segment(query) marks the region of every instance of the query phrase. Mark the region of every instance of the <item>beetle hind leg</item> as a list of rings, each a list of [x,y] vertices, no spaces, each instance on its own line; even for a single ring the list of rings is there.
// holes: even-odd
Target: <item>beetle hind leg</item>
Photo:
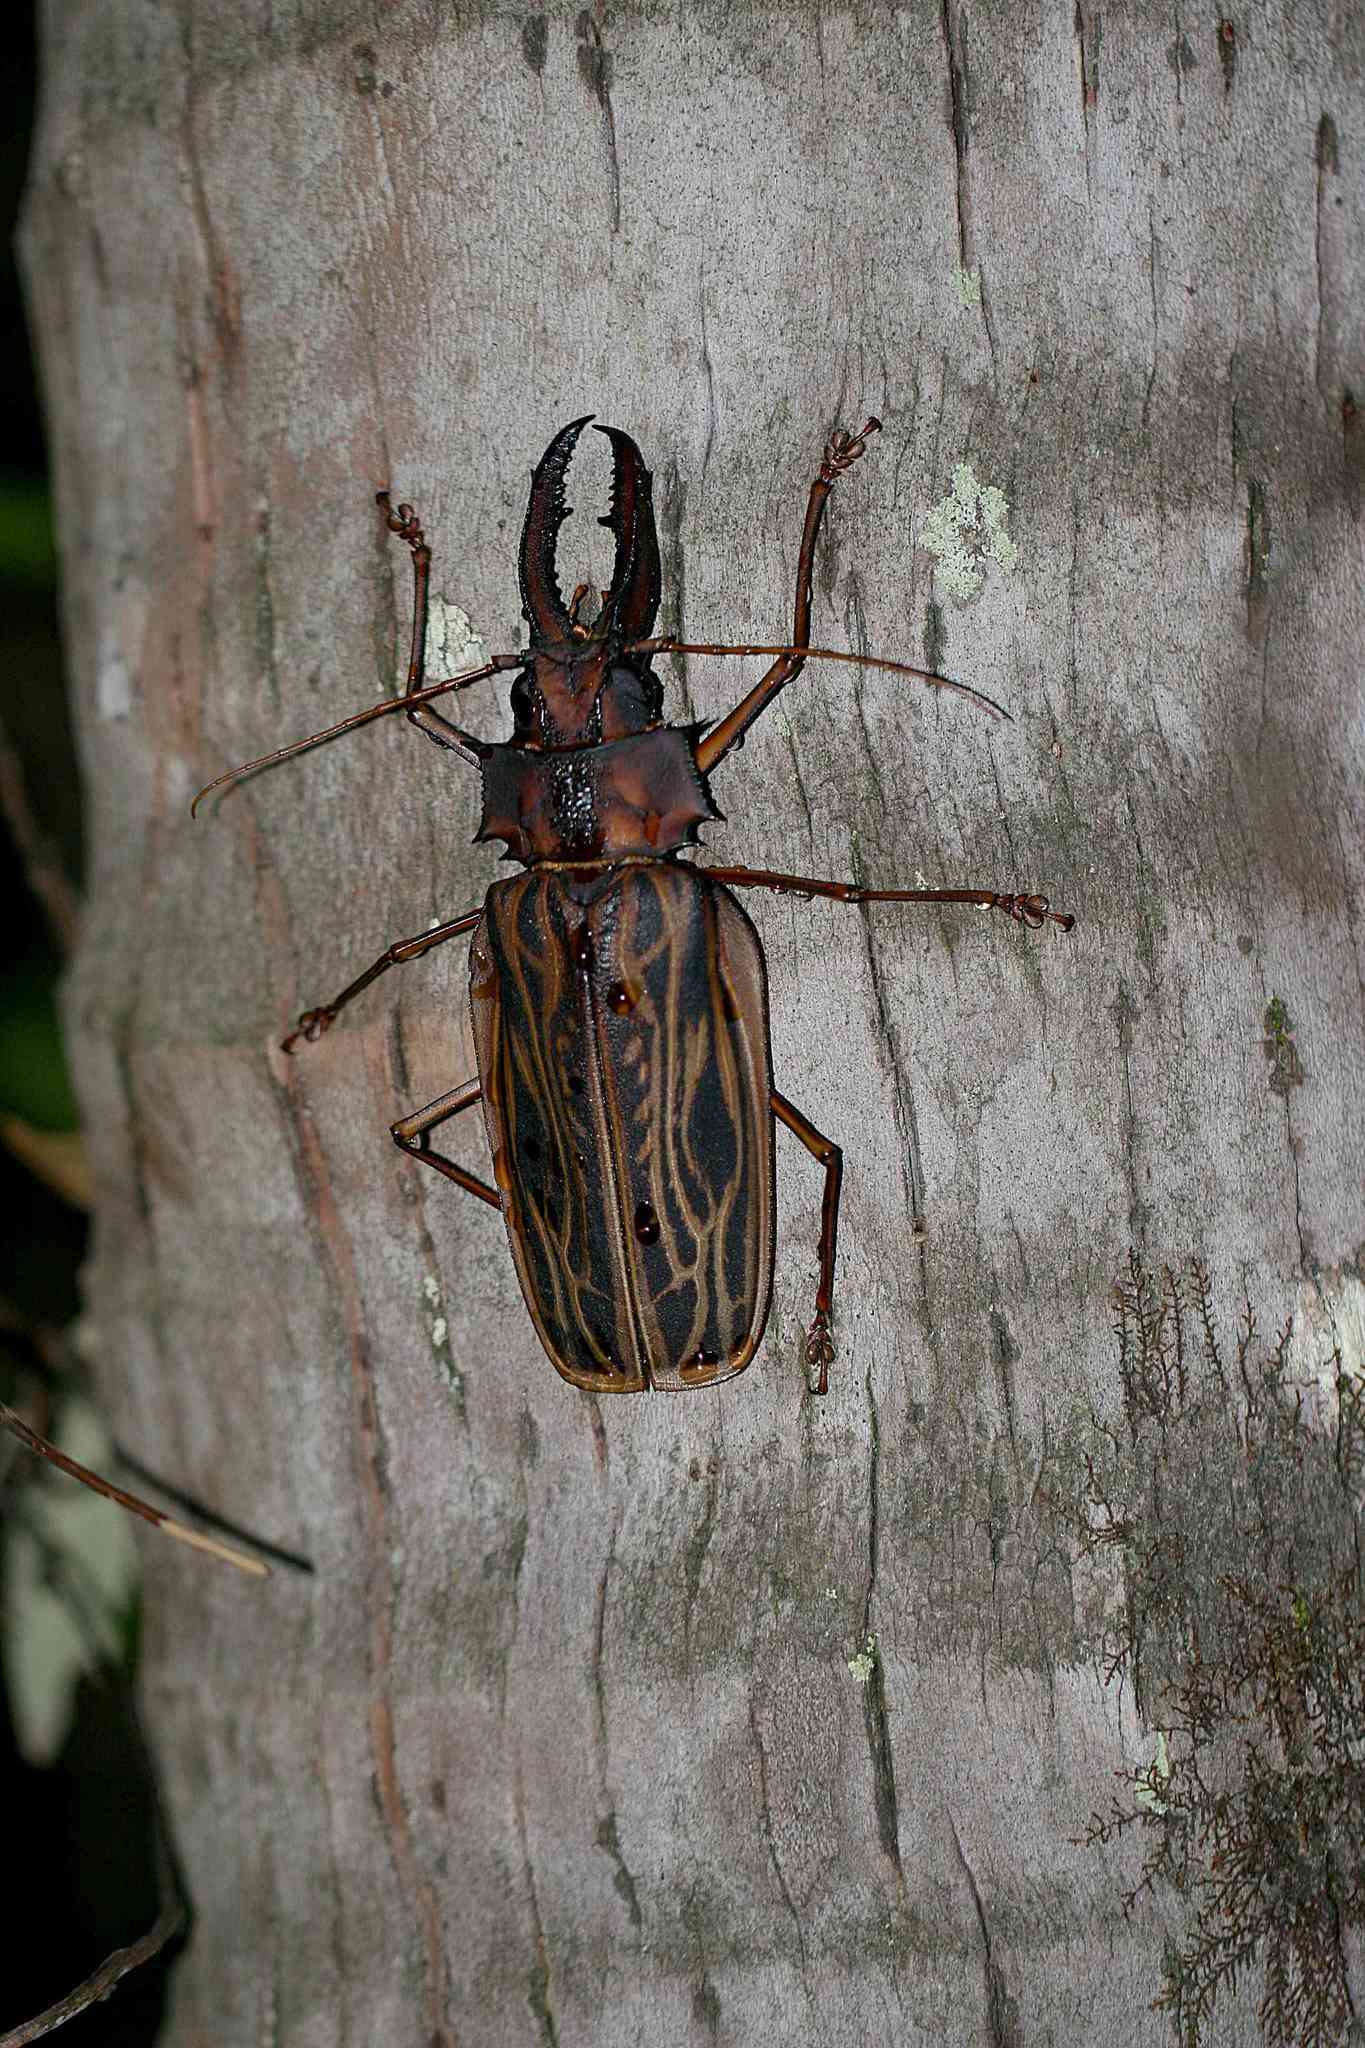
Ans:
[[[476,1077],[391,1126],[391,1135],[398,1146],[422,1163],[437,1171],[467,1192],[502,1210],[502,1201],[497,1191],[452,1161],[430,1149],[430,1132],[441,1124],[482,1101],[482,1085]]]
[[[817,1288],[815,1317],[805,1339],[803,1357],[807,1370],[816,1369],[819,1375],[813,1392],[822,1397],[828,1393],[828,1374],[835,1355],[831,1329],[838,1218],[843,1162],[842,1150],[814,1127],[787,1099],[775,1091],[770,1098],[775,1117],[796,1135],[825,1172],[819,1247],[820,1275]]]

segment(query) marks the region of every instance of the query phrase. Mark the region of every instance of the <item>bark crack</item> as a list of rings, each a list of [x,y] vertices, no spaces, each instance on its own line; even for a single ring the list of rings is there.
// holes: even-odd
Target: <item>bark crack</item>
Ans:
[[[1246,631],[1250,643],[1264,652],[1267,638],[1268,584],[1266,573],[1271,543],[1271,529],[1266,487],[1262,479],[1253,476],[1248,483],[1246,523],[1247,541]],[[1264,699],[1263,695],[1262,723],[1264,719]]]
[[[946,1811],[953,1843],[972,1898],[981,1941],[987,2006],[987,2042],[990,2048],[1014,2048],[1010,2037],[1015,2032],[1010,2022],[1007,1997],[1002,1977],[994,1956],[990,1929],[981,1894],[973,1869],[965,1854],[954,1816],[950,1806]]]
[[[1002,826],[1012,872],[1016,875],[1019,871],[1018,859],[1013,839],[1009,811],[1002,790],[998,765],[993,754],[990,754],[990,761],[993,783],[996,797],[998,821]]]
[[[1286,1091],[1284,1103],[1287,1143],[1293,1176],[1295,1227],[1300,1259],[1300,1269],[1307,1277],[1315,1273],[1316,1265],[1306,1238],[1304,1228],[1299,1149],[1294,1132],[1290,1096]]]
[[[552,1978],[548,1948],[539,1901],[527,1822],[519,1724],[513,1724],[512,1794],[513,1813],[531,1922],[534,1957],[527,1984],[527,2002],[537,2021],[546,2048],[558,2048],[558,2034],[552,1999]],[[520,1586],[529,1535],[529,1501],[526,1479],[528,1436],[529,1408],[524,1409],[519,1428],[518,1468],[523,1504],[512,1533],[510,1581],[513,1645],[521,1631]],[[511,1648],[505,1663],[502,1709],[505,1723],[507,1711],[506,1684],[511,1655]]]
[[[761,1826],[769,1859],[780,1894],[796,1932],[803,1982],[807,1976],[807,1958],[802,1921],[786,1879],[776,1845],[769,1794],[766,1756],[758,1723],[756,1708],[751,1694],[749,1705],[749,1724],[758,1760]]]
[[[1330,407],[1331,397],[1324,383],[1324,323],[1325,303],[1330,290],[1329,262],[1324,253],[1324,229],[1328,204],[1327,179],[1337,173],[1339,164],[1339,147],[1336,126],[1330,114],[1324,112],[1320,118],[1317,131],[1315,156],[1316,166],[1314,258],[1316,292],[1315,381],[1320,394]]]
[[[610,227],[612,235],[619,234],[621,223],[621,180],[616,128],[611,92],[613,77],[613,61],[611,53],[604,47],[600,27],[592,12],[585,8],[578,16],[578,64],[581,77],[598,104],[607,159]],[[604,11],[603,0],[598,0],[598,12]]]
[[[894,1868],[898,1886],[905,1888],[899,1834],[899,1810],[887,1706],[883,1655],[877,1650],[864,1689],[864,1715],[872,1772],[874,1803],[881,1846]],[[872,1387],[872,1370],[869,1364],[864,1381],[869,1413],[868,1539],[868,1577],[863,1610],[863,1641],[872,1642],[872,1623],[879,1562],[881,1437],[879,1413]]]
[[[1151,362],[1145,389],[1142,410],[1142,422],[1144,433],[1149,432],[1151,404],[1156,380],[1160,329],[1157,279],[1158,245],[1155,229],[1154,206],[1149,205],[1149,260],[1148,273],[1152,331],[1152,347]]]
[[[666,552],[670,572],[665,585],[664,618],[677,638],[684,638],[687,613],[687,555],[683,535],[687,490],[676,457],[671,457],[663,474],[664,484],[658,519],[668,546]],[[686,655],[676,654],[667,656],[686,724],[698,722]]]
[[[642,1914],[636,1885],[621,1849],[616,1810],[609,1791],[609,1748],[603,1658],[607,1589],[615,1554],[617,1523],[613,1520],[606,1554],[596,1589],[591,1664],[594,1728],[603,1811],[597,1825],[594,1843],[610,1857],[614,1867],[614,1887],[625,1904],[631,1923],[638,1934],[642,1928]]]
[[[614,1887],[625,1904],[632,1924],[638,1934],[642,1929],[642,1915],[636,1885],[620,1848],[616,1810],[612,1806],[599,1823],[595,1837],[596,1845],[607,1853],[615,1866]]]
[[[1139,1192],[1136,1135],[1136,1119],[1131,1078],[1131,1052],[1133,1040],[1133,1023],[1138,1011],[1124,978],[1120,975],[1117,991],[1109,1012],[1115,1023],[1122,1069],[1123,1105],[1121,1128],[1125,1178],[1129,1200],[1128,1226],[1131,1242],[1139,1246],[1143,1242],[1144,1206]]]
[[[692,1618],[694,1605],[698,1593],[703,1565],[713,1535],[719,1488],[719,1461],[714,1455],[708,1457],[706,1465],[706,1489],[701,1519],[688,1542],[685,1560],[686,1595],[684,1619],[684,1636],[685,1656],[690,1668]]]
[[[897,1124],[903,1144],[902,1183],[913,1228],[918,1229],[922,1223],[922,1213],[916,1190],[916,1160],[920,1149],[912,1092],[903,1075],[868,907],[862,904],[860,911],[878,1034],[884,1044],[891,1077]],[[920,1253],[922,1289],[928,1307],[927,1272],[922,1243]],[[862,882],[861,861],[855,861],[855,880]]]
[[[806,824],[807,839],[813,859],[816,855],[813,811],[802,772],[800,754],[790,719],[784,712],[780,714],[781,728],[792,762],[797,793],[799,797]]]
[[[1093,207],[1092,172],[1093,136],[1091,116],[1097,105],[1099,69],[1099,56],[1102,28],[1101,18],[1097,15],[1089,30],[1090,49],[1087,54],[1087,24],[1080,0],[1076,2],[1073,20],[1073,31],[1076,39],[1078,72],[1083,126],[1085,171],[1088,203]]]
[[[949,111],[956,166],[955,191],[955,210],[958,234],[959,264],[964,272],[971,268],[970,255],[973,244],[971,206],[967,160],[969,143],[968,104],[970,81],[967,56],[965,19],[960,21],[955,39],[951,0],[941,0],[941,21],[948,71]],[[996,375],[996,349],[986,289],[982,281],[979,303],[994,379]]]
[[[530,1975],[527,1994],[528,2004],[539,2025],[542,2041],[550,2048],[558,2048],[559,2037],[551,1997],[551,1975],[548,1951],[540,1909],[526,1821],[524,1791],[520,1754],[518,1750],[513,1771],[513,1795],[514,1813],[531,1917],[535,1959]]]
[[[1356,894],[1352,884],[1350,868],[1346,853],[1339,809],[1333,808],[1333,821],[1338,847],[1343,887],[1342,894],[1356,975],[1358,989],[1365,1009],[1365,965],[1362,961],[1356,913]]]
[[[702,457],[698,489],[704,499],[708,472],[718,425],[713,361],[710,350],[707,325],[705,267],[703,259],[699,274],[699,321],[702,364],[706,390],[707,416],[706,437]]]
[[[1079,493],[1074,487],[1071,496],[1072,526],[1072,543],[1068,574],[1068,678],[1071,695],[1071,706],[1074,713],[1079,697],[1078,627],[1078,584],[1080,535],[1081,531]]]
[[[852,673],[851,693],[876,800],[878,817],[883,818],[890,816],[880,764],[867,722],[864,698],[864,670],[855,668]],[[860,582],[855,570],[850,569],[847,578],[848,597],[845,609],[845,626],[851,645],[862,654],[868,651],[866,617]]]
[[[372,1367],[358,1278],[321,1144],[306,1106],[296,1118],[300,1152],[312,1187],[314,1215],[340,1302],[350,1359],[353,1417],[369,1564],[366,1576],[371,1682],[375,1689],[369,1716],[371,1745],[381,1812],[400,1884],[414,1911],[425,1954],[423,2001],[427,2038],[437,2048],[456,2048],[456,2038],[446,2021],[450,1981],[435,1891],[419,1869],[411,1827],[400,1784],[392,1709],[387,1690],[392,1652],[391,1587],[387,1522],[387,1486]]]
[[[970,236],[970,200],[967,188],[966,163],[969,140],[964,99],[964,82],[955,47],[951,5],[951,0],[942,0],[941,21],[947,63],[950,125],[954,147],[956,171],[955,202],[960,264],[964,270],[968,267]]]
[[[241,339],[240,291],[231,264],[223,251],[213,222],[194,134],[195,96],[192,88],[187,90],[180,130],[180,149],[190,196],[190,214],[208,282],[210,311],[219,352],[225,370],[231,371]],[[192,54],[186,34],[186,54],[192,76]]]

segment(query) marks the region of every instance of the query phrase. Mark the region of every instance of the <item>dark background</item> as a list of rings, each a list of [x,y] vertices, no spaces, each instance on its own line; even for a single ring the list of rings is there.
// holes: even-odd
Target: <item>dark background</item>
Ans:
[[[158,1912],[150,1778],[131,1706],[130,1672],[113,1671],[81,1683],[71,1734],[52,1769],[30,1769],[17,1753],[7,1697],[0,1687],[0,1797],[7,1847],[0,2004],[0,2035],[68,1993],[112,1951],[147,1933]],[[0,202],[6,223],[0,278],[0,728],[36,831],[77,887],[81,870],[79,790],[64,695],[42,418],[12,241],[27,168],[36,85],[32,17],[26,7],[11,17],[0,94]],[[48,1347],[76,1313],[86,1219],[0,1146],[0,1395],[43,1429],[59,1406],[33,1343]],[[61,948],[45,910],[29,887],[7,799],[0,844],[0,1116],[18,1116],[38,1131],[70,1128],[75,1122],[56,1029],[55,996],[62,966]],[[61,2028],[62,2048],[149,2044],[159,2029],[168,1957],[133,1972],[108,2000]],[[39,1469],[27,1452],[7,1437],[0,1441],[0,1545]]]

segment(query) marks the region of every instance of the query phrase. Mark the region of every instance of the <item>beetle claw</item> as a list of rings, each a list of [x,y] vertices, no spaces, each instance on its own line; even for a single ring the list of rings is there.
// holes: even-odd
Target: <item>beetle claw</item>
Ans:
[[[1075,920],[1073,915],[1060,913],[1050,910],[1048,896],[1035,893],[1009,895],[997,895],[994,906],[1005,912],[1012,920],[1032,929],[1040,929],[1047,920],[1057,923],[1064,931],[1072,930]]]
[[[1024,925],[1031,929],[1040,929],[1046,914],[1047,898],[1032,894],[1012,894],[997,896],[997,906],[1013,921]]]
[[[826,445],[824,460],[821,470],[821,480],[831,484],[864,453],[868,435],[881,429],[881,421],[871,415],[856,435],[841,427],[835,429]]]
[[[415,551],[424,550],[426,546],[422,527],[411,504],[402,503],[394,510],[388,489],[376,493],[376,502],[383,513],[388,530],[399,537]]]
[[[819,1375],[814,1391],[819,1397],[828,1393],[828,1372],[835,1355],[827,1310],[818,1310],[804,1341],[804,1362],[807,1368],[818,1367]]]
[[[293,1054],[299,1039],[313,1044],[328,1030],[336,1015],[335,1011],[325,1006],[302,1013],[296,1028],[281,1044],[281,1050],[286,1054]]]

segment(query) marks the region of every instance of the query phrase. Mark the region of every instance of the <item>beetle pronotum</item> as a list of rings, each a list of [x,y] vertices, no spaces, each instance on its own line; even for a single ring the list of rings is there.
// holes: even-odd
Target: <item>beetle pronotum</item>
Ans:
[[[763,947],[732,890],[749,887],[860,902],[962,902],[996,908],[1027,927],[1073,924],[1040,895],[979,889],[876,889],[745,867],[699,867],[680,857],[716,811],[708,780],[809,657],[861,662],[865,657],[810,647],[812,560],[830,492],[880,425],[833,433],[810,491],[800,550],[792,640],[779,646],[724,646],[650,637],[660,599],[660,563],[649,476],[635,442],[618,428],[598,427],[612,445],[614,573],[594,618],[584,617],[585,585],[565,603],[554,572],[567,467],[588,415],[557,433],[534,471],[520,549],[520,587],[530,646],[433,685],[423,682],[430,550],[412,507],[377,495],[389,528],[411,548],[415,582],[411,650],[405,693],[220,777],[196,797],[394,710],[482,773],[481,840],[498,840],[525,872],[493,883],[480,907],[388,948],[329,1003],[303,1013],[283,1050],[317,1039],[379,974],[470,932],[470,985],[478,1074],[391,1126],[400,1148],[503,1214],[523,1295],[543,1346],[562,1377],[594,1393],[709,1386],[743,1371],[759,1347],[768,1312],[774,1259],[775,1124],[791,1129],[824,1172],[818,1285],[803,1357],[827,1392],[842,1154],[773,1084]],[[662,652],[772,655],[772,666],[724,719],[711,726],[667,726],[651,657]],[[512,739],[492,745],[446,720],[430,700],[501,670],[511,670]],[[493,1162],[492,1186],[431,1147],[434,1132],[481,1103]],[[980,693],[908,664],[867,660],[916,677],[1006,715]]]

